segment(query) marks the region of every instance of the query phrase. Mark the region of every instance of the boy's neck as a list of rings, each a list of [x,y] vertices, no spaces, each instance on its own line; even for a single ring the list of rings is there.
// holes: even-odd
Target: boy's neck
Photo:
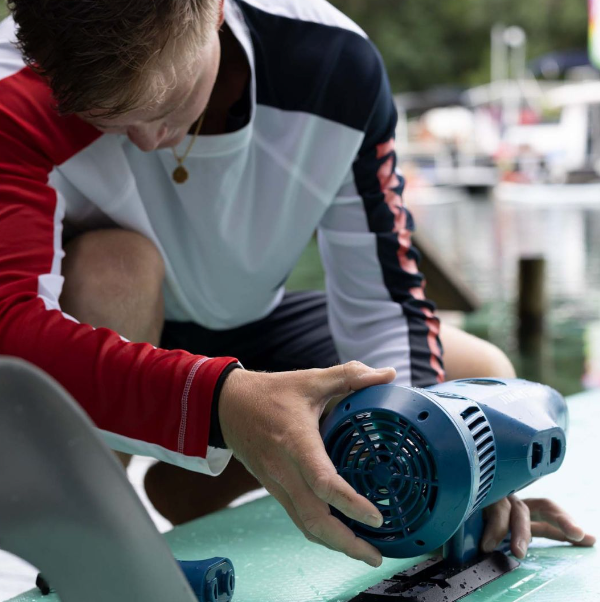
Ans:
[[[227,24],[223,24],[220,33],[221,57],[218,75],[208,106],[204,123],[202,127],[202,135],[216,135],[226,132],[227,117],[230,109],[243,95],[250,77],[250,66],[244,50]]]

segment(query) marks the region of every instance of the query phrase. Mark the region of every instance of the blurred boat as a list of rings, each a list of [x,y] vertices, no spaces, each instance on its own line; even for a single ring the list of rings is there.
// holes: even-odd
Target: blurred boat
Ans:
[[[402,167],[407,166],[432,188],[466,189],[471,192],[484,192],[493,188],[495,198],[504,202],[527,202],[536,203],[575,202],[585,205],[600,203],[600,81],[538,81],[532,70],[580,78],[599,77],[577,53],[555,53],[542,57],[529,70],[526,65],[526,34],[521,28],[496,25],[492,30],[491,83],[460,91],[456,88],[437,88],[425,92],[400,94],[395,98],[399,113],[397,149]],[[428,191],[420,197],[434,195]]]
[[[396,96],[399,113],[399,124],[397,134],[397,151],[401,162],[410,165],[431,186],[466,190],[470,192],[486,191],[497,183],[499,176],[495,162],[484,143],[489,137],[490,127],[481,121],[471,108],[464,106],[464,92],[453,89],[449,91],[431,91],[422,94],[410,93]]]
[[[504,158],[500,158],[499,163],[512,164],[512,169],[504,169],[503,180],[494,188],[494,198],[501,202],[523,203],[542,205],[566,204],[587,207],[600,205],[600,81],[585,81],[561,85],[548,92],[545,98],[547,105],[557,111],[559,115],[555,123],[515,127],[507,131],[505,138]]]
[[[580,184],[523,183],[506,181],[500,183],[494,188],[493,195],[496,201],[507,203],[522,203],[530,205],[546,206],[573,205],[584,208],[600,206],[600,182]]]

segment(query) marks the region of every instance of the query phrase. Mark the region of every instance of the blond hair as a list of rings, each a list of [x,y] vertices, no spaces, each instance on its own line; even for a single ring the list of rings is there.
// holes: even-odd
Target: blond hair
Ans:
[[[66,114],[96,110],[108,118],[158,103],[176,83],[181,69],[191,69],[198,54],[218,25],[220,1],[216,0],[9,0],[8,4],[17,25],[17,43],[28,65],[48,78],[59,112]]]

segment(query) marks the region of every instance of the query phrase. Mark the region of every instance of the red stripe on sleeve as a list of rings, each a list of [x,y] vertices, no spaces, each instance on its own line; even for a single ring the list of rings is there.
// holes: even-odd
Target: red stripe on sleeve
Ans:
[[[412,235],[406,224],[406,215],[402,198],[397,190],[400,183],[394,169],[395,165],[394,157],[390,157],[388,160],[384,161],[378,171],[378,177],[385,201],[394,218],[394,231],[397,235],[399,245],[397,254],[399,263],[403,271],[410,274],[418,274],[418,266],[415,260],[408,255],[412,242]],[[429,363],[435,374],[437,382],[445,382],[445,373],[438,358],[441,357],[441,350],[438,343],[438,338],[440,329],[438,320],[428,308],[420,309],[426,317],[425,323],[428,329],[427,342],[430,352]],[[377,158],[382,159],[394,150],[394,137],[388,141],[377,146]],[[424,300],[425,296],[424,291],[425,281],[423,280],[420,287],[410,289],[411,294],[417,299]]]

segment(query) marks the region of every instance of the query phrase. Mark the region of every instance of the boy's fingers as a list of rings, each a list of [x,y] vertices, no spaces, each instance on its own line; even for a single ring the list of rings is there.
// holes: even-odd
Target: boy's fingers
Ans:
[[[379,566],[381,562],[381,555],[378,550],[365,541],[357,537],[353,531],[332,515],[328,504],[319,499],[304,480],[301,475],[297,473],[297,478],[288,473],[285,481],[281,484],[292,501],[298,517],[306,531],[333,548],[355,559],[364,561],[372,566]]]
[[[270,481],[265,487],[270,494],[281,504],[294,524],[304,535],[307,540],[318,544],[333,550],[333,548],[306,530],[296,511],[295,507],[286,491],[277,483]]]
[[[584,538],[585,533],[562,508],[550,500],[543,498],[538,499],[527,499],[522,501],[530,508],[532,520],[538,522],[546,522],[560,530],[566,535],[568,539],[575,542],[580,541]]]
[[[508,498],[505,498],[486,508],[486,525],[482,539],[482,543],[481,548],[483,552],[490,552],[494,550],[505,537],[509,529],[511,511],[512,507]]]
[[[320,435],[316,431],[310,436],[306,435],[298,441],[293,458],[302,476],[316,497],[335,508],[348,517],[375,528],[380,527],[383,521],[383,517],[375,505],[359,494],[338,474],[327,453]]]
[[[394,378],[396,373],[395,369],[390,367],[377,369],[371,368],[357,361],[353,361],[347,363],[320,371],[320,377],[317,382],[318,397],[327,401],[332,397],[347,394],[373,385],[390,383]]]
[[[577,541],[568,538],[562,530],[553,526],[546,522],[536,522],[531,522],[531,529],[533,537],[542,537],[557,541],[568,541],[573,545],[579,547],[591,547],[596,543],[596,539],[593,535],[585,534],[581,540]]]
[[[511,504],[510,526],[511,534],[511,551],[519,558],[524,558],[527,552],[528,545],[531,540],[531,525],[530,512],[528,506],[521,501],[520,499],[513,495],[508,498]]]

